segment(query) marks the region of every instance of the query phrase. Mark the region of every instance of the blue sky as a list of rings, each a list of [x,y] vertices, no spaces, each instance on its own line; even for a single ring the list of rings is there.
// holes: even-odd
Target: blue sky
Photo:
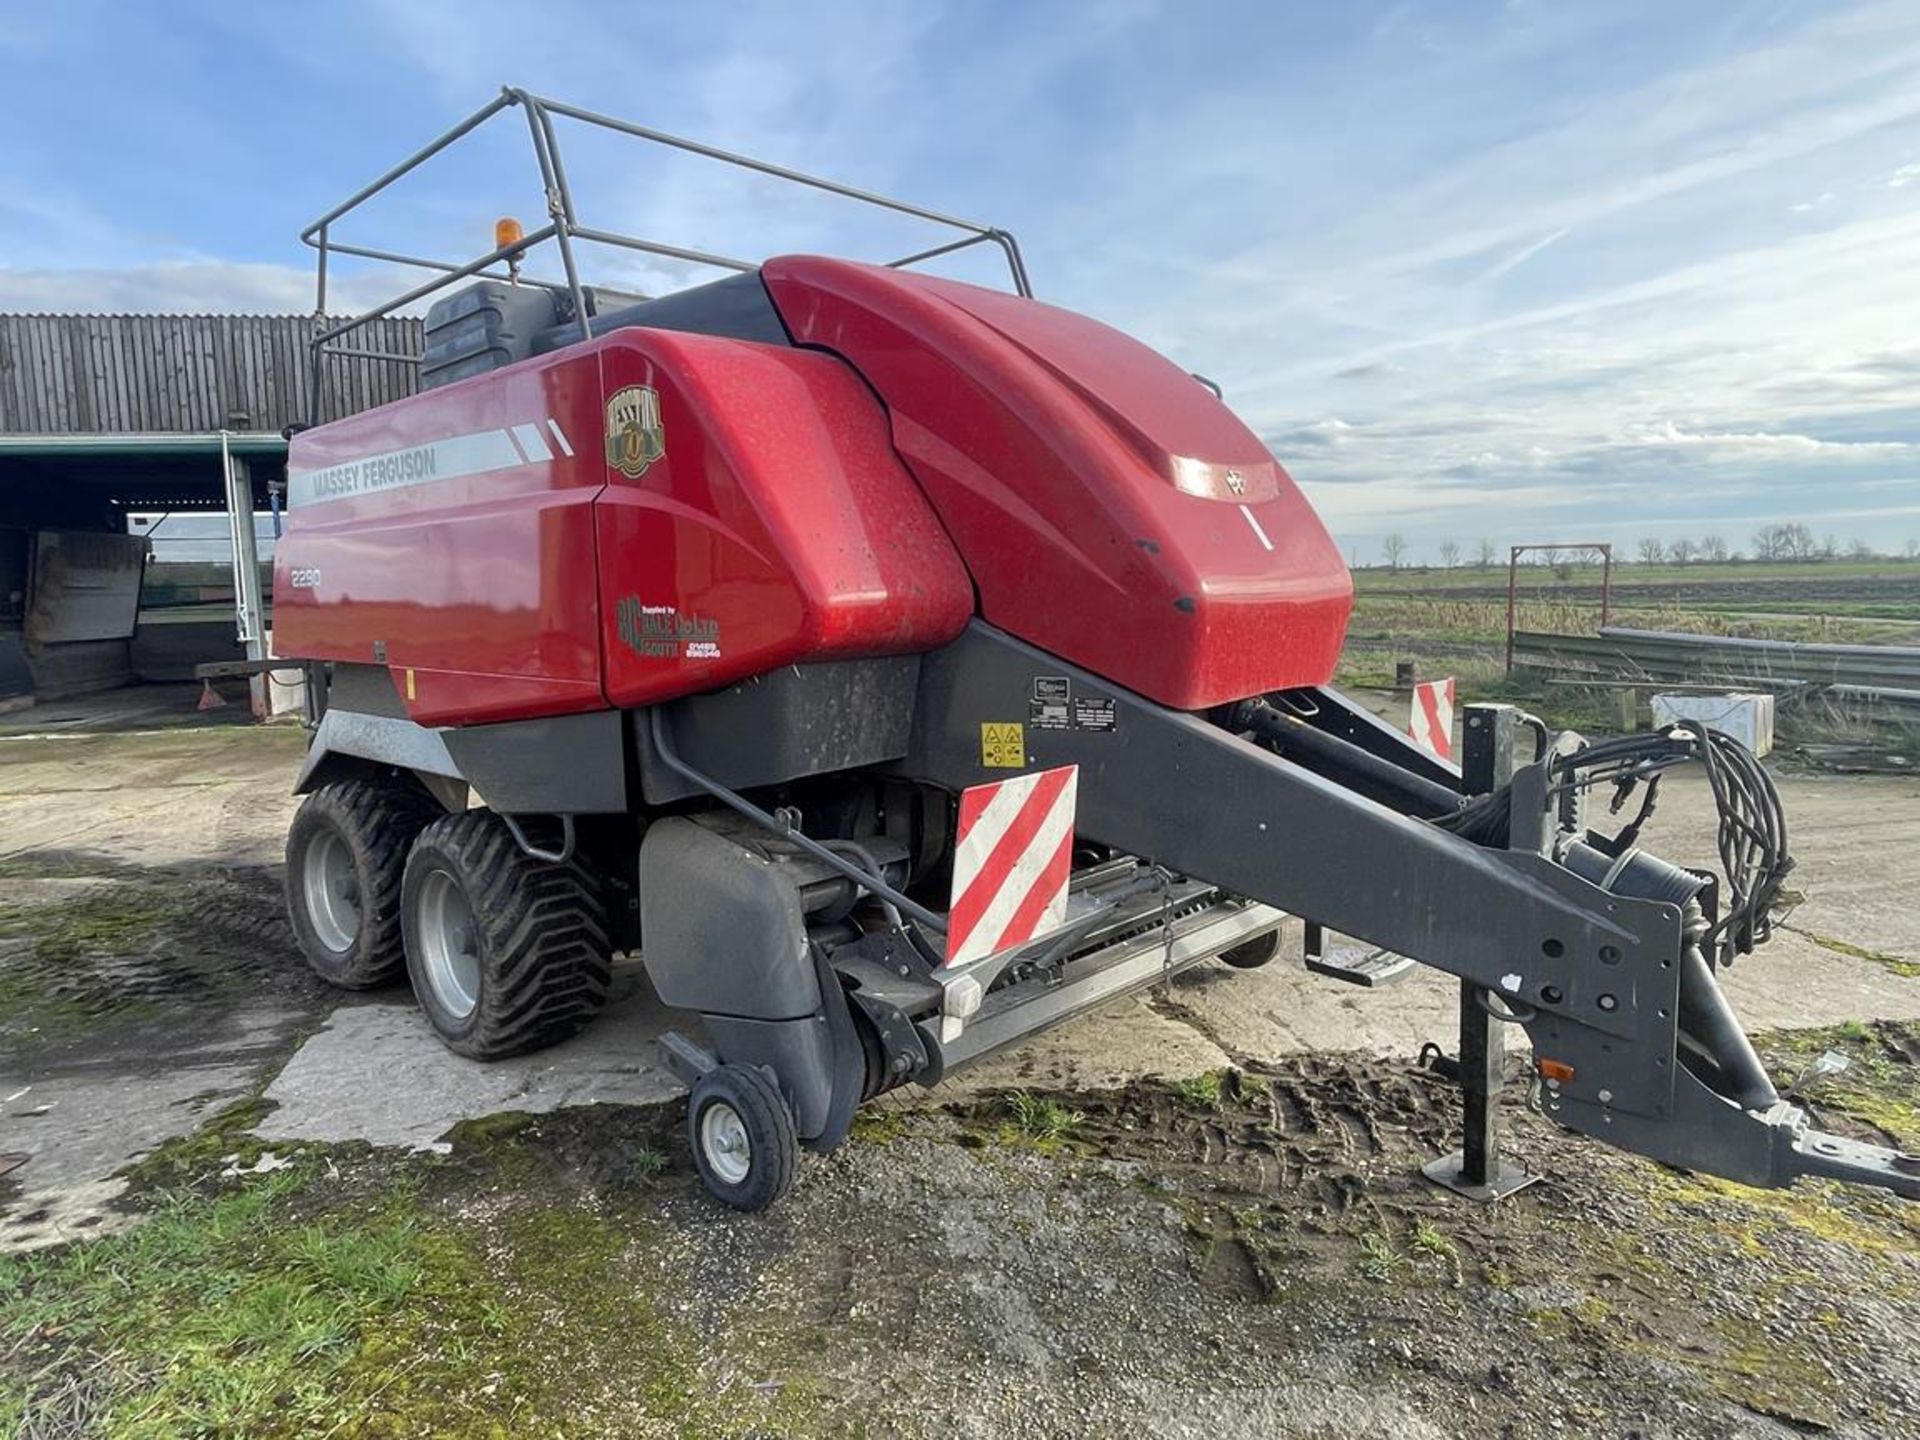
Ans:
[[[1577,0],[1488,3],[851,3],[599,4],[576,0],[355,0],[309,4],[0,0],[0,309],[305,310],[313,303],[300,226],[508,82],[1005,226],[1020,235],[1039,295],[1123,327],[1222,383],[1363,563],[1397,530],[1426,556],[1440,543],[1718,534],[1743,547],[1759,525],[1788,520],[1892,550],[1920,536],[1920,4]],[[819,249],[884,258],[940,237],[692,162],[567,139],[587,218],[727,254]],[[522,123],[505,116],[496,132],[367,219],[360,238],[405,249],[478,253],[500,211],[539,218]],[[685,281],[684,271],[609,256],[599,278],[654,290]],[[349,300],[391,292],[393,276],[363,272],[345,282]]]

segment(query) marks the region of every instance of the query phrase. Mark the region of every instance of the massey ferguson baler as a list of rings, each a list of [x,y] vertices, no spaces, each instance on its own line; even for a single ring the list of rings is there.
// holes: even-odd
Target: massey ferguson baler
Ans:
[[[1627,1150],[1762,1185],[1827,1174],[1920,1194],[1912,1158],[1817,1132],[1775,1091],[1723,999],[1715,972],[1763,939],[1789,859],[1779,801],[1765,771],[1731,739],[1683,729],[1594,743],[1479,711],[1481,761],[1464,777],[1329,689],[1352,599],[1339,553],[1285,471],[1207,383],[1109,327],[1033,300],[1011,236],[511,91],[308,230],[321,255],[321,313],[330,255],[410,258],[340,243],[330,232],[363,200],[500,111],[525,114],[548,198],[550,222],[527,235],[504,223],[495,251],[320,334],[320,366],[362,363],[350,337],[369,320],[457,284],[429,313],[419,395],[296,434],[274,587],[278,653],[308,662],[317,719],[288,846],[289,905],[306,956],[323,977],[356,988],[408,976],[428,1021],[452,1050],[482,1061],[552,1043],[586,1024],[606,997],[612,955],[636,950],[663,1001],[698,1020],[663,1046],[691,1087],[689,1134],[704,1180],[728,1204],[759,1209],[785,1191],[799,1145],[826,1152],[843,1140],[858,1104],[1211,957],[1246,968],[1273,957],[1284,915],[1330,930],[1458,975],[1485,1021],[1525,1029],[1549,1116]],[[657,141],[961,230],[965,238],[887,267],[802,255],[750,264],[580,224],[559,155],[556,116]],[[1719,873],[1682,869],[1636,846],[1661,772],[1703,763],[1720,807]],[[581,285],[574,250],[585,240],[739,270],[731,277],[637,303]],[[909,272],[905,266],[977,242],[1005,251],[1015,294]],[[565,278],[527,280],[522,257],[551,239]],[[1595,792],[1622,821],[1589,822]]]

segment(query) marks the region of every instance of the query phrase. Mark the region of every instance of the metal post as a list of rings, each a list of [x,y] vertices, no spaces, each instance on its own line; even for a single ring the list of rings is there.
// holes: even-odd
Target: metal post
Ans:
[[[232,542],[237,638],[244,646],[247,660],[258,662],[266,658],[264,603],[260,583],[251,480],[247,460],[231,453],[228,431],[221,431],[221,455],[226,504]],[[267,676],[255,673],[249,681],[254,717],[267,718]]]
[[[573,253],[572,236],[575,223],[571,199],[557,156],[556,143],[540,101],[521,92],[520,101],[526,111],[533,148],[542,177],[548,211],[559,251],[577,326],[584,341],[592,338],[591,319]]]
[[[1459,1001],[1459,1052],[1455,1068],[1463,1099],[1463,1149],[1424,1165],[1424,1176],[1468,1198],[1486,1201],[1505,1197],[1532,1183],[1538,1178],[1499,1158],[1497,1100],[1503,1081],[1505,1050],[1504,1022],[1496,1020],[1487,1008],[1490,991],[1462,980]],[[1462,768],[1463,787],[1469,794],[1484,794],[1499,788],[1513,776],[1521,712],[1514,706],[1498,704],[1471,704],[1464,709]]]
[[[1523,547],[1513,546],[1510,550],[1506,614],[1506,648],[1505,665],[1506,673],[1511,675],[1514,667],[1514,648],[1515,644],[1517,561]]]
[[[1611,579],[1611,569],[1612,561],[1610,545],[1602,545],[1601,550],[1603,561],[1603,578],[1601,604],[1601,629],[1604,630],[1610,623]]]

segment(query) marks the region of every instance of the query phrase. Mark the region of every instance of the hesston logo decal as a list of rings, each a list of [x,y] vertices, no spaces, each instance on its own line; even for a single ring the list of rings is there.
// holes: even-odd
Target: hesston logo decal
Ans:
[[[626,386],[609,396],[606,408],[608,464],[630,479],[639,479],[653,463],[664,456],[664,433],[657,391],[650,386]]]

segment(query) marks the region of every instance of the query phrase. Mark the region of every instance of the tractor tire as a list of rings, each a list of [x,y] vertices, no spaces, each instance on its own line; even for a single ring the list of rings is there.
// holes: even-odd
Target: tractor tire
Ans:
[[[286,893],[291,924],[303,956],[318,976],[341,989],[368,989],[398,980],[405,965],[400,918],[402,878],[408,850],[418,833],[446,812],[411,777],[388,779],[355,779],[328,784],[305,797],[289,828],[286,847]]]
[[[437,1034],[454,1053],[489,1061],[549,1046],[576,1033],[604,1005],[610,984],[611,950],[599,884],[578,858],[560,864],[527,856],[497,814],[472,810],[436,821],[419,834],[406,864],[400,901],[407,967],[417,1001]]]
[[[1249,970],[1263,967],[1277,956],[1280,943],[1280,932],[1276,930],[1221,952],[1218,957],[1224,964],[1237,969]]]
[[[734,1209],[750,1212],[764,1211],[785,1195],[792,1184],[799,1154],[791,1112],[775,1084],[760,1070],[734,1065],[722,1065],[698,1078],[690,1095],[688,1113],[688,1136],[701,1178],[715,1198]]]

